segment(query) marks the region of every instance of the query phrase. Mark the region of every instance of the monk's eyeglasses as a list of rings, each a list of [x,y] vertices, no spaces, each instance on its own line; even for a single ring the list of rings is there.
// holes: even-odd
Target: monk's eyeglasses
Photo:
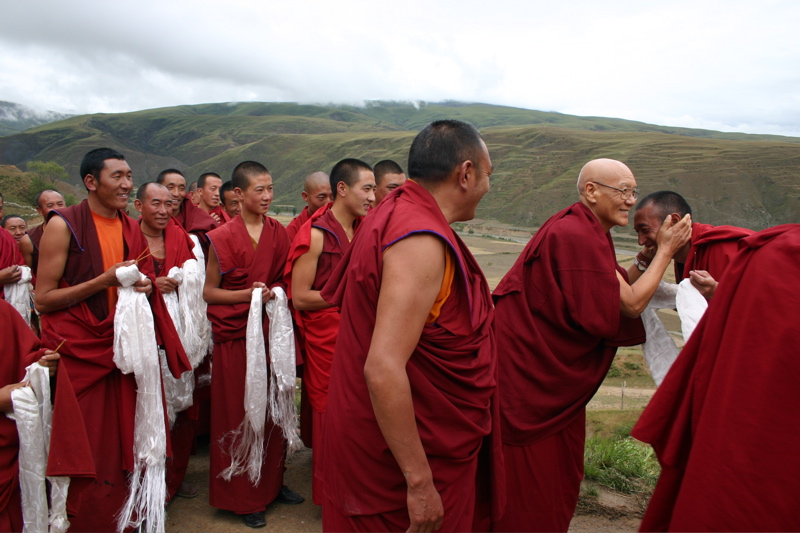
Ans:
[[[600,185],[620,192],[624,200],[627,200],[631,198],[635,201],[639,198],[639,188],[626,188],[622,189],[604,184],[599,182],[591,182]]]

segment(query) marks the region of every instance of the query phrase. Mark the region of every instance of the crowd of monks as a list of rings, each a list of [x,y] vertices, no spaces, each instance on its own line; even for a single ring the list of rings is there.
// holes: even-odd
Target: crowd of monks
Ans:
[[[760,231],[695,223],[690,206],[677,192],[659,190],[640,199],[635,174],[621,161],[595,158],[577,174],[577,202],[546,220],[493,292],[452,223],[471,220],[489,187],[494,163],[477,129],[457,120],[441,120],[424,127],[411,144],[406,171],[389,159],[373,165],[350,157],[305,178],[302,197],[307,206],[285,227],[267,215],[273,196],[272,173],[259,161],[240,162],[228,181],[210,171],[191,184],[178,169],[167,169],[135,191],[134,218],[127,212],[134,192],[132,170],[121,153],[104,147],[86,153],[79,170],[89,198],[69,208],[56,190],[40,191],[34,205],[45,221],[32,229],[16,215],[4,216],[0,195],[0,326],[0,409],[11,414],[28,365],[48,367],[55,396],[46,476],[70,478],[66,507],[70,531],[163,531],[163,506],[175,497],[196,498],[198,491],[183,481],[197,435],[210,434],[209,505],[240,515],[246,527],[265,527],[265,509],[270,503],[299,504],[305,499],[282,482],[292,435],[271,412],[252,421],[255,367],[275,366],[254,348],[251,331],[269,348],[273,329],[261,305],[288,301],[293,323],[297,377],[302,378],[299,424],[303,443],[313,450],[311,499],[322,508],[323,531],[568,531],[583,477],[586,406],[607,374],[618,347],[639,345],[647,340],[641,316],[670,267],[709,303],[708,309],[632,433],[654,447],[663,470],[641,528],[645,531],[800,530],[792,488],[799,472],[793,449],[800,425],[781,408],[799,402],[796,337],[800,300],[785,293],[800,280],[800,225],[784,225]],[[0,416],[0,531],[21,531],[29,516],[21,495],[16,422]],[[642,247],[629,269],[619,266],[610,230],[629,224],[631,216]],[[152,320],[143,327],[117,320],[129,299],[138,295]],[[155,341],[133,372],[119,362],[128,343]],[[156,404],[145,402],[148,361],[154,363],[161,393]],[[162,448],[146,446],[160,435],[166,436]]]

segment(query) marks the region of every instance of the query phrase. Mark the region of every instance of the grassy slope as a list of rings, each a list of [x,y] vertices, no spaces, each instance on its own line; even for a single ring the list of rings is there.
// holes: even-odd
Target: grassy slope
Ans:
[[[276,185],[276,203],[300,206],[301,179],[312,170],[328,170],[342,157],[359,157],[370,163],[390,157],[405,167],[408,147],[415,133],[431,120],[447,117],[463,119],[480,126],[487,140],[495,167],[492,190],[481,205],[478,216],[531,227],[575,200],[574,181],[582,164],[593,157],[612,157],[626,161],[636,173],[643,193],[666,188],[682,191],[696,210],[696,220],[715,224],[726,223],[757,228],[800,220],[800,184],[795,171],[800,161],[800,139],[712,132],[655,126],[625,120],[574,116],[481,104],[423,104],[418,107],[394,103],[373,103],[362,108],[256,103],[183,106],[127,113],[78,116],[32,129],[22,134],[0,138],[0,164],[23,164],[31,160],[53,160],[63,165],[77,182],[77,167],[83,154],[96,146],[112,146],[126,154],[138,183],[153,179],[159,171],[172,166],[186,171],[190,179],[209,169],[227,177],[238,162],[249,158],[264,162],[271,169]]]

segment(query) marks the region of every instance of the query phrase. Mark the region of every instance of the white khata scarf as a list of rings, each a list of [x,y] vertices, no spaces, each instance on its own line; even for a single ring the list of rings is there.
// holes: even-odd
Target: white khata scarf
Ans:
[[[270,320],[269,333],[271,363],[269,377],[267,371],[267,360],[263,328],[263,310],[261,290],[253,290],[246,334],[246,360],[247,364],[244,401],[245,416],[241,424],[231,435],[232,441],[229,450],[232,464],[219,475],[229,482],[232,476],[247,473],[251,482],[257,486],[260,481],[263,458],[265,422],[268,413],[274,424],[280,427],[288,443],[289,453],[303,446],[297,433],[297,415],[294,401],[295,389],[295,341],[287,297],[283,289],[277,287],[273,289],[276,297],[267,303],[267,312]]]
[[[134,290],[133,283],[146,279],[135,264],[117,269],[116,274],[122,285],[118,291],[118,299],[114,321],[114,362],[125,375],[133,372],[137,383],[134,442],[134,469],[129,478],[129,497],[118,517],[118,531],[122,532],[127,527],[140,527],[144,521],[143,531],[148,533],[163,532],[165,527],[164,505],[166,500],[165,465],[166,455],[166,433],[161,393],[161,371],[153,315],[145,294]]]
[[[20,265],[21,278],[15,283],[8,284],[4,285],[4,290],[5,300],[15,308],[20,314],[28,325],[30,325],[31,319],[31,294],[33,287],[31,283],[32,277],[32,273],[30,268],[24,265]]]
[[[67,517],[66,504],[70,477],[46,477],[46,473],[52,425],[52,412],[49,370],[35,362],[27,368],[24,380],[29,382],[29,386],[16,389],[11,393],[14,414],[8,413],[9,418],[15,419],[19,436],[19,478],[24,525],[23,532],[35,533],[39,532],[62,533],[66,532],[70,524]],[[46,489],[45,479],[50,482],[50,509]]]

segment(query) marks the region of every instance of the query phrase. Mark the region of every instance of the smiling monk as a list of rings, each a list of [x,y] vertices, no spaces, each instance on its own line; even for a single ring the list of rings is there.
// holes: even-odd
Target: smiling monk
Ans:
[[[635,179],[629,168],[618,160],[600,159],[588,162],[580,172],[577,186],[581,200],[553,216],[541,227],[494,292],[498,346],[503,445],[506,468],[508,504],[504,517],[494,525],[494,531],[567,531],[576,506],[583,470],[585,427],[585,407],[605,377],[618,347],[636,345],[646,340],[639,315],[649,302],[675,251],[684,245],[690,236],[689,216],[674,225],[669,218],[662,222],[658,237],[659,248],[647,271],[632,285],[628,284],[626,271],[617,264],[610,228],[626,225],[638,193]]]

